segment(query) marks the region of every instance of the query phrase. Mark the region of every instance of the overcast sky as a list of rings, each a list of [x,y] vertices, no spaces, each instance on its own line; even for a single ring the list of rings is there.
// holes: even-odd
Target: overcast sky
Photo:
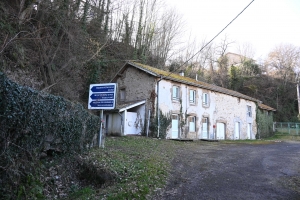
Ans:
[[[242,45],[246,43],[250,43],[255,51],[254,59],[262,58],[263,59],[276,45],[289,43],[300,47],[300,0],[255,0],[214,42],[218,42],[226,34],[230,41],[235,41],[230,50],[230,51],[238,53],[235,47],[239,44]],[[183,15],[183,18],[186,23],[186,39],[191,34],[196,37],[199,44],[204,38],[208,41],[211,39],[221,30],[240,12],[252,1],[250,0],[167,0],[169,6],[175,7],[177,11]]]

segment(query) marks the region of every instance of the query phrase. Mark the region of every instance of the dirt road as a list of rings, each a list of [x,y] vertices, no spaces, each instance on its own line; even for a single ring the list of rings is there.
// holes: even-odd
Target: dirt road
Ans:
[[[172,163],[173,167],[167,186],[155,199],[184,199],[188,200],[201,199],[224,199],[228,200],[233,199],[281,199],[296,200],[300,199],[300,142],[273,142],[269,144],[227,144],[215,142],[197,142],[192,144],[183,145],[182,149],[178,149],[178,154]]]

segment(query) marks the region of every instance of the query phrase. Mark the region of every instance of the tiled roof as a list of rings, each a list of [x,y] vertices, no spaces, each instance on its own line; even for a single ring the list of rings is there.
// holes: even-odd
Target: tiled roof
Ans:
[[[273,108],[266,105],[260,103],[259,105],[258,103],[258,107],[261,109],[271,111],[275,111],[277,110]]]
[[[157,77],[162,77],[162,79],[166,79],[195,86],[201,88],[206,89],[217,92],[244,99],[256,102],[260,102],[259,100],[240,93],[235,91],[224,88],[214,85],[210,84],[187,77],[176,74],[162,70],[142,64],[134,62],[128,62],[127,64],[131,65],[139,69],[144,71]]]

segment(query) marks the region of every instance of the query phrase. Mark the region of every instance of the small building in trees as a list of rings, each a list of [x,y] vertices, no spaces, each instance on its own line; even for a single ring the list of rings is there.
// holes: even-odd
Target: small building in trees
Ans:
[[[238,66],[243,64],[244,62],[249,61],[254,62],[255,64],[255,60],[252,59],[242,55],[230,52],[226,53],[225,55],[227,58],[228,66],[235,65],[233,66]]]
[[[107,135],[127,135],[131,134],[146,135],[170,139],[214,139],[223,140],[228,139],[232,140],[241,139],[256,139],[258,133],[257,112],[259,104],[265,111],[267,107],[271,113],[275,110],[263,104],[258,100],[235,91],[192,79],[183,75],[168,72],[142,64],[134,62],[127,62],[116,74],[111,81],[118,84],[117,106],[115,110],[105,111],[105,125]]]

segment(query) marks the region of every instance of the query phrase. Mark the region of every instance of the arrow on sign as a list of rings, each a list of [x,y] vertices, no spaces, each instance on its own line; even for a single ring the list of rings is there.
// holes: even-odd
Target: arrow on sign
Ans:
[[[113,85],[109,85],[107,86],[93,86],[91,89],[92,92],[114,92],[115,86]]]
[[[113,107],[113,101],[92,101],[91,103],[90,101],[90,106],[93,107]]]
[[[93,98],[93,100],[100,99],[114,99],[114,93],[95,93],[90,96],[92,100]]]

